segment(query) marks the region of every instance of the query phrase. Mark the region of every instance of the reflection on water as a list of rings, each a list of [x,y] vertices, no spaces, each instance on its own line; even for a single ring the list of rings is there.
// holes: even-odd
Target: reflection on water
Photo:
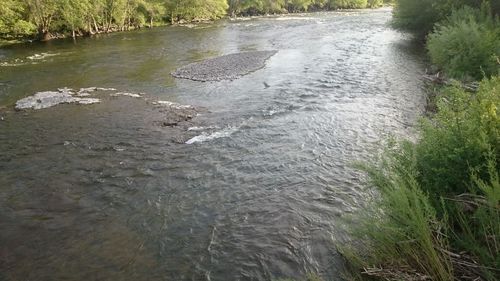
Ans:
[[[405,37],[389,29],[390,10],[328,13],[234,21],[222,21],[202,28],[172,27],[113,34],[92,39],[66,40],[14,46],[0,50],[0,64],[24,61],[16,66],[0,65],[0,105],[8,108],[0,111],[5,120],[0,123],[0,280],[267,280],[284,277],[300,277],[315,271],[329,280],[340,280],[341,263],[331,241],[343,239],[343,218],[357,209],[365,201],[366,193],[360,186],[360,174],[349,167],[354,160],[370,159],[388,134],[407,135],[425,104],[419,77],[422,71],[419,54],[414,52]],[[63,105],[36,112],[8,112],[16,100],[39,91],[93,86],[114,88],[126,92],[144,92],[164,100],[207,107],[189,131],[175,133],[155,124],[158,113],[136,99],[124,97],[90,106]],[[173,79],[169,74],[178,67],[208,57],[242,51],[278,49],[263,69],[237,80],[205,83]]]

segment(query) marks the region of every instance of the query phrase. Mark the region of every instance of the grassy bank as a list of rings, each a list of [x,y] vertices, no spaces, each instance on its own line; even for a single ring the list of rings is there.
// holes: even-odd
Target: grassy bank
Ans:
[[[500,264],[500,203],[499,161],[500,151],[500,76],[483,80],[477,93],[471,93],[457,87],[447,87],[437,101],[438,111],[432,119],[423,121],[420,127],[421,137],[417,143],[406,141],[392,143],[378,162],[362,166],[371,178],[370,185],[376,188],[379,196],[373,199],[370,210],[364,210],[357,219],[358,227],[352,230],[356,243],[356,247],[341,249],[349,261],[351,273],[361,279],[368,277],[385,280],[414,280],[418,279],[443,280],[465,279],[476,280],[498,280]]]
[[[393,24],[398,28],[414,32],[418,37],[428,33],[426,46],[432,61],[440,71],[440,80],[446,79],[448,85],[440,89],[434,100],[436,112],[430,117],[422,120],[419,126],[420,138],[415,142],[400,140],[391,141],[386,150],[377,161],[360,165],[361,169],[367,172],[370,179],[369,186],[376,189],[377,195],[370,203],[368,209],[361,211],[354,219],[357,226],[351,230],[353,238],[353,244],[340,249],[346,258],[349,269],[348,275],[350,279],[391,280],[500,280],[500,162],[500,28],[498,13],[488,1],[471,6],[464,6],[465,1],[437,1],[432,5],[423,7],[425,1],[397,0]],[[463,87],[463,81],[468,81],[481,80],[478,91]],[[421,20],[433,22],[431,26],[419,24]],[[446,10],[440,5],[450,5]],[[425,11],[421,17],[414,16]]]

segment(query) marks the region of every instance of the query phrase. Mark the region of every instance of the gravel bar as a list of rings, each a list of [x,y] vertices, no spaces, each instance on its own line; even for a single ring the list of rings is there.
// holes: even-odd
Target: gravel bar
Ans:
[[[203,61],[190,64],[177,69],[175,72],[171,73],[171,75],[177,78],[190,79],[190,80],[206,82],[207,81],[234,80],[264,67],[267,60],[278,51],[253,51],[251,52],[244,52],[231,54],[209,59]]]

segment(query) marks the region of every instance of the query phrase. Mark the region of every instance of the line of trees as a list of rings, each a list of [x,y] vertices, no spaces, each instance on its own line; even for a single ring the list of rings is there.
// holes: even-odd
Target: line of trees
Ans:
[[[380,6],[389,0],[2,0],[0,7],[0,39],[34,38],[41,40],[45,40],[62,35],[76,36],[127,30],[135,28],[150,27],[166,23],[213,20],[223,17],[227,14],[233,16],[312,11],[323,10],[331,10],[343,8],[371,8]]]

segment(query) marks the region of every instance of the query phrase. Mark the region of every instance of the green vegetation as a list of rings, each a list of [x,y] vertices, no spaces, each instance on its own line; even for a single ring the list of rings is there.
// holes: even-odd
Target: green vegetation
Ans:
[[[432,62],[447,72],[450,76],[458,78],[464,78],[471,77],[476,79],[480,79],[485,75],[489,77],[493,75],[499,74],[500,40],[500,24],[498,18],[493,17],[489,10],[485,8],[481,10],[471,8],[467,6],[453,12],[447,19],[437,24],[434,32],[429,35],[427,45]]]
[[[46,40],[67,35],[76,36],[127,30],[146,26],[150,27],[167,23],[213,20],[223,17],[228,13],[232,16],[245,15],[255,15],[322,10],[329,10],[345,8],[374,8],[382,5],[384,0],[3,0],[0,10],[0,40],[9,40],[31,38],[42,40]]]
[[[438,101],[439,112],[430,120],[422,123],[421,130],[421,139],[417,142],[392,143],[377,165],[363,167],[369,174],[373,185],[379,192],[370,209],[365,211],[353,233],[358,238],[354,249],[343,250],[354,274],[362,272],[358,277],[369,277],[385,280],[414,280],[424,278],[435,280],[454,280],[462,275],[472,279],[479,277],[485,280],[498,280],[500,264],[499,248],[500,242],[500,186],[499,178],[500,142],[500,76],[482,81],[478,93],[469,93],[457,86],[446,88]]]
[[[351,230],[356,241],[354,246],[341,249],[348,262],[352,279],[409,280],[498,280],[500,276],[500,176],[500,42],[499,1],[459,0],[395,0],[393,26],[401,30],[411,32],[421,39],[425,38],[431,61],[444,72],[442,76],[466,80],[482,80],[477,92],[467,92],[459,81],[438,91],[435,101],[436,112],[432,118],[423,120],[420,126],[420,139],[416,142],[404,141],[400,142],[392,141],[379,161],[359,167],[368,173],[372,186],[377,188],[378,193],[369,208],[358,217],[358,228]]]
[[[433,30],[435,24],[445,19],[455,10],[464,6],[469,6],[475,8],[480,8],[483,1],[481,0],[394,0],[395,4],[393,18],[393,26],[398,29],[416,34],[419,38],[423,38]],[[496,2],[496,0],[491,1],[485,0],[484,3]],[[497,4],[492,4],[496,7]]]

